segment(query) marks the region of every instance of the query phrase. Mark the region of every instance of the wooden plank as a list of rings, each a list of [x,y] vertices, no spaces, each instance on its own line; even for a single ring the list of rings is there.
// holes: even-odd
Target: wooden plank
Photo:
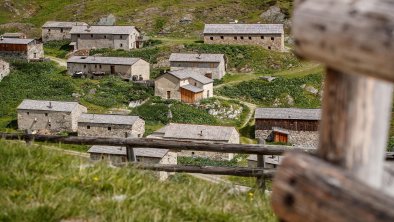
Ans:
[[[394,81],[394,35],[394,5],[392,1],[388,0],[298,0],[294,11],[292,27],[293,33],[295,40],[295,52],[301,57],[307,58],[318,61],[326,65],[350,74],[367,75],[391,81]]]
[[[391,113],[392,95],[392,84],[380,80],[365,76],[348,75],[328,68],[325,83],[321,125],[320,146],[317,154],[322,158],[341,167],[353,173],[359,179],[372,186],[377,188],[381,186],[383,171],[384,157],[387,144],[388,133]]]
[[[390,222],[394,221],[394,199],[386,195],[379,190],[374,189],[355,178],[352,173],[345,171],[341,168],[325,162],[315,157],[301,153],[289,152],[283,161],[280,170],[275,174],[272,196],[272,205],[276,213],[280,216],[283,221],[304,222],[314,221],[335,222],[357,222],[361,221],[370,222]]]
[[[0,138],[11,140],[24,140],[25,138],[34,139],[34,141],[71,144],[92,145],[124,146],[128,145],[133,147],[144,148],[172,149],[181,150],[187,150],[204,151],[228,153],[260,154],[261,155],[280,155],[289,150],[297,150],[310,153],[314,152],[313,150],[286,146],[269,145],[247,144],[234,144],[222,143],[200,142],[196,142],[177,140],[170,140],[150,138],[116,138],[94,137],[66,137],[62,136],[40,135],[10,134],[6,133],[0,133]]]
[[[139,169],[156,171],[175,172],[199,173],[203,174],[228,175],[248,177],[255,177],[260,176],[258,177],[272,178],[276,170],[270,169],[255,168],[235,167],[223,167],[201,166],[183,166],[179,165],[161,164],[148,165],[146,164],[133,164],[131,165]]]

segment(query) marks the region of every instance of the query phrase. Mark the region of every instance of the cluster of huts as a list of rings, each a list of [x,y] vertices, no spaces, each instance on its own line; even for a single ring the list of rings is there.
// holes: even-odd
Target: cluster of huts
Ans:
[[[131,137],[142,137],[145,132],[145,121],[138,116],[91,114],[87,113],[87,108],[75,102],[43,101],[25,100],[18,106],[18,129],[40,133],[73,132],[80,136],[99,136],[124,138]],[[4,33],[0,38],[0,57],[24,59],[28,61],[41,60],[44,56],[42,42],[61,40],[70,40],[73,51],[105,48],[127,50],[141,48],[144,44],[144,39],[140,31],[135,26],[95,26],[82,22],[68,22],[48,21],[42,27],[41,41],[29,39],[22,33]],[[155,95],[165,99],[173,99],[188,103],[194,103],[213,96],[213,80],[222,78],[226,73],[227,63],[225,54],[173,53],[169,57],[170,69],[155,79]],[[307,148],[316,148],[318,139],[317,131],[320,118],[320,109],[257,108],[255,115],[255,137],[262,141],[275,143],[286,144]],[[270,50],[284,51],[284,35],[283,24],[206,24],[203,33],[205,44],[234,44],[257,45]],[[74,77],[99,78],[105,75],[116,75],[127,81],[146,81],[150,79],[150,64],[142,59],[138,58],[87,56],[72,56],[67,61],[68,74]],[[239,143],[239,134],[234,127],[213,126],[172,123],[146,137],[165,139],[175,139],[193,141],[206,141],[230,143]],[[221,159],[231,159],[233,155],[216,153],[167,150],[148,148],[133,148],[137,161],[153,163],[176,164],[178,156],[197,156]],[[92,160],[107,159],[115,163],[125,162],[127,158],[126,147],[94,146],[89,149]],[[265,156],[266,167],[276,167],[282,160],[277,156]],[[9,72],[9,65],[5,60],[0,60],[0,82]],[[256,165],[257,157],[251,154],[248,159],[251,166]],[[166,173],[160,172],[161,179],[168,177]]]

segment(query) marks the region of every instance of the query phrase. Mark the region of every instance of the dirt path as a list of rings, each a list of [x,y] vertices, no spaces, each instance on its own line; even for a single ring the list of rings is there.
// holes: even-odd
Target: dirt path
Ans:
[[[50,59],[52,61],[56,62],[59,66],[66,67],[67,67],[67,61],[63,59],[58,58],[51,56],[46,56],[46,58]]]
[[[257,107],[257,105],[247,102],[238,100],[240,103],[248,107],[250,111],[243,122],[240,127],[241,128],[245,127],[249,122],[253,116],[254,113]],[[214,96],[217,98],[225,100],[237,100],[228,97],[220,96]]]
[[[222,176],[216,175],[199,174],[193,173],[188,173],[191,175],[199,179],[207,181],[211,183],[219,184],[223,184],[227,186],[230,186],[231,188],[230,192],[235,193],[246,192],[252,189],[249,187],[244,186],[236,185],[229,181],[222,178]]]

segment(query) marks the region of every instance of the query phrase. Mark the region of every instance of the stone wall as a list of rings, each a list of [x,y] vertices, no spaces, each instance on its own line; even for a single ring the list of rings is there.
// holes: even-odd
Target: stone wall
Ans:
[[[292,145],[297,147],[310,148],[318,148],[319,142],[319,132],[317,131],[294,131],[286,130],[290,132],[289,133],[288,142]],[[272,130],[256,130],[255,133],[255,138],[261,138],[267,141],[272,141]]]
[[[97,49],[104,48],[119,49],[128,50],[133,49],[137,47],[136,42],[139,35],[138,33],[134,33],[129,35],[123,35],[101,34],[96,34],[93,33],[89,34],[71,34],[71,41],[76,43],[75,50],[88,49],[93,49],[93,48]]]
[[[3,60],[0,60],[0,81],[6,76],[10,73],[10,68],[9,63]]]
[[[200,74],[205,76],[207,73],[211,73],[213,79],[220,79],[224,76],[226,72],[226,67],[224,59],[223,61],[219,63],[203,62],[170,62],[170,70],[173,71],[181,70],[185,69],[190,70],[197,72],[201,73]]]
[[[71,132],[75,130],[73,128],[72,117],[71,112],[57,112],[51,111],[29,110],[18,110],[17,114],[18,124],[18,130],[30,130],[34,131],[39,130],[48,130],[54,132],[67,131]]]
[[[42,40],[44,43],[50,41],[66,40],[70,40],[71,38],[71,33],[70,35],[71,27],[67,28],[52,27],[50,28],[42,28]]]
[[[42,43],[37,43],[35,44],[29,44],[27,50],[28,48],[27,54],[27,58],[29,61],[32,60],[39,60],[44,58],[44,54],[43,45]]]
[[[97,137],[115,137],[119,138],[134,137],[142,137],[144,133],[145,128],[145,123],[141,124],[141,122],[137,123],[138,126],[134,129],[133,130],[133,125],[120,125],[110,124],[88,123],[83,123],[79,122],[78,125],[78,136]]]
[[[158,96],[164,99],[167,99],[167,91],[171,92],[170,93],[170,99],[181,100],[181,96],[179,90],[180,80],[175,77],[169,74],[164,74],[155,80],[155,96]]]
[[[215,34],[204,34],[204,43],[209,44],[228,44],[251,45],[256,45],[261,46],[267,49],[279,51],[284,51],[284,35],[276,34],[253,35],[245,35],[239,34],[235,35]]]

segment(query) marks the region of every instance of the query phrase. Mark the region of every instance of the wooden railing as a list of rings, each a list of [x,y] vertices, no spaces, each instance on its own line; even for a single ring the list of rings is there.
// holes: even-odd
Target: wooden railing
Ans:
[[[301,57],[319,61],[327,66],[324,90],[322,119],[320,129],[320,145],[316,156],[298,153],[288,153],[275,176],[273,186],[272,205],[279,218],[284,221],[394,221],[394,170],[384,162],[384,156],[388,135],[391,112],[394,76],[394,0],[296,0],[292,28],[295,41],[295,53]]]

